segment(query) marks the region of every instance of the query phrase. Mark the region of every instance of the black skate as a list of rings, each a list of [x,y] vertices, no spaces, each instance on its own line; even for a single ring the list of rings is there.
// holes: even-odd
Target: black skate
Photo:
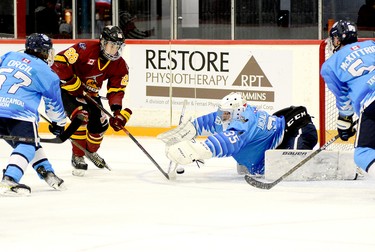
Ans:
[[[44,167],[45,166],[41,166],[36,169],[37,173],[41,175],[48,185],[57,190],[66,190],[66,188],[64,184],[64,180],[63,180],[58,177],[51,171],[46,171]]]
[[[73,154],[71,162],[73,167],[72,174],[75,176],[80,176],[80,177],[84,176],[85,172],[88,168],[88,166],[85,161],[84,158],[84,157],[77,156]]]
[[[111,170],[108,166],[103,158],[99,156],[96,152],[88,152],[86,155],[86,156],[93,164],[99,168],[108,168],[106,169]]]

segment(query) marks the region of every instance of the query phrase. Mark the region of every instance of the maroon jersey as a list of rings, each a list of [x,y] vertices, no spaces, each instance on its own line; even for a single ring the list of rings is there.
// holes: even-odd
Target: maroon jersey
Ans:
[[[111,62],[100,57],[100,42],[92,41],[85,41],[83,42],[77,43],[57,54],[56,58],[61,62],[63,57],[75,75],[78,76],[81,81],[84,88],[91,94],[97,95],[102,86],[104,81],[108,79],[107,86],[107,96],[110,106],[115,105],[120,105],[122,108],[122,100],[124,96],[125,89],[128,83],[129,76],[128,75],[128,67],[124,59],[121,57],[117,60]]]

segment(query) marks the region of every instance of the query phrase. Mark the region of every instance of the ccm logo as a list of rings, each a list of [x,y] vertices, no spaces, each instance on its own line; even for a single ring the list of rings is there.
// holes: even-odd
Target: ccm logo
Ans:
[[[296,114],[287,122],[287,126],[289,127],[296,121],[306,116],[307,114],[307,112],[305,111],[303,112],[299,112],[301,113]]]

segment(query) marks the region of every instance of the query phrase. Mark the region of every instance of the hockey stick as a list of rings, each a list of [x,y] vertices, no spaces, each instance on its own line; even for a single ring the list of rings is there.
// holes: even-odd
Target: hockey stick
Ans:
[[[99,160],[92,155],[89,151],[84,148],[74,140],[70,138],[69,139],[72,143],[73,144],[82,151],[83,151],[86,157],[98,167],[102,168],[104,167],[110,171],[112,171],[111,170],[105,162],[104,163]],[[47,118],[42,114],[39,115],[44,119],[44,120],[50,124],[51,124],[50,120]],[[79,120],[80,122],[79,126],[77,127],[71,135],[74,134],[74,133],[82,123],[82,120]],[[84,118],[80,115],[79,115],[80,117],[78,118]]]
[[[47,138],[38,138],[17,136],[1,135],[0,134],[0,139],[3,139],[7,141],[15,141],[31,143],[39,142],[52,143],[62,143],[66,141],[79,127],[81,124],[81,117],[80,117],[76,119],[78,120],[73,120],[71,124],[65,129],[63,133],[58,136],[54,138],[49,139]]]
[[[54,143],[63,143],[63,142],[60,137],[51,138],[51,139],[40,138],[26,137],[18,136],[4,135],[0,135],[0,139],[2,139],[8,141],[13,141],[31,143],[39,142]]]
[[[168,180],[170,179],[169,176],[160,166],[152,157],[137,140],[124,126],[122,129],[131,139],[143,152],[154,164],[159,170]],[[109,116],[111,118],[114,116],[108,111],[89,95],[84,91],[83,90],[83,95],[99,109]]]
[[[272,188],[294,172],[322,151],[324,150],[330,145],[334,142],[340,137],[338,133],[337,135],[327,142],[322,146],[320,148],[313,152],[307,157],[287,172],[273,182],[264,182],[257,180],[249,175],[246,174],[245,177],[244,177],[247,183],[257,188],[262,189],[266,189],[268,190]],[[357,124],[358,120],[353,123],[353,126]]]
[[[188,101],[185,99],[183,103],[183,107],[180,115],[179,121],[179,125],[181,124],[185,113],[185,111]],[[177,162],[172,170],[172,167],[173,163],[174,162],[170,161],[168,169],[168,174],[171,178],[171,172],[175,172],[173,174],[174,175],[176,170],[178,166]],[[174,176],[172,176],[174,177],[176,176]]]

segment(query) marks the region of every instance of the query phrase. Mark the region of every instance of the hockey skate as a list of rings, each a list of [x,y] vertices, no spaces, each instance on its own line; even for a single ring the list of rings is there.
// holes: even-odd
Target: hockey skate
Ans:
[[[15,182],[13,178],[10,177],[5,175],[0,183],[0,195],[9,196],[29,196],[31,193],[31,189],[29,186]]]
[[[237,173],[240,175],[247,175],[254,178],[264,178],[264,174],[260,174],[255,172],[253,173],[252,173],[248,170],[246,166],[242,165],[241,165],[237,163]]]
[[[72,173],[74,176],[78,176],[83,177],[88,167],[84,159],[84,157],[77,156],[73,154],[71,162],[73,167]]]
[[[63,180],[58,177],[51,171],[46,171],[44,167],[42,166],[41,166],[36,169],[37,173],[41,175],[48,185],[57,190],[62,190],[60,191],[66,190],[66,188],[64,184],[64,180]]]
[[[250,174],[247,168],[243,165],[241,165],[237,163],[237,173],[240,175]]]
[[[99,168],[105,168],[109,169],[104,159],[101,157],[95,152],[88,152],[90,153],[85,156],[93,163],[93,164]]]

